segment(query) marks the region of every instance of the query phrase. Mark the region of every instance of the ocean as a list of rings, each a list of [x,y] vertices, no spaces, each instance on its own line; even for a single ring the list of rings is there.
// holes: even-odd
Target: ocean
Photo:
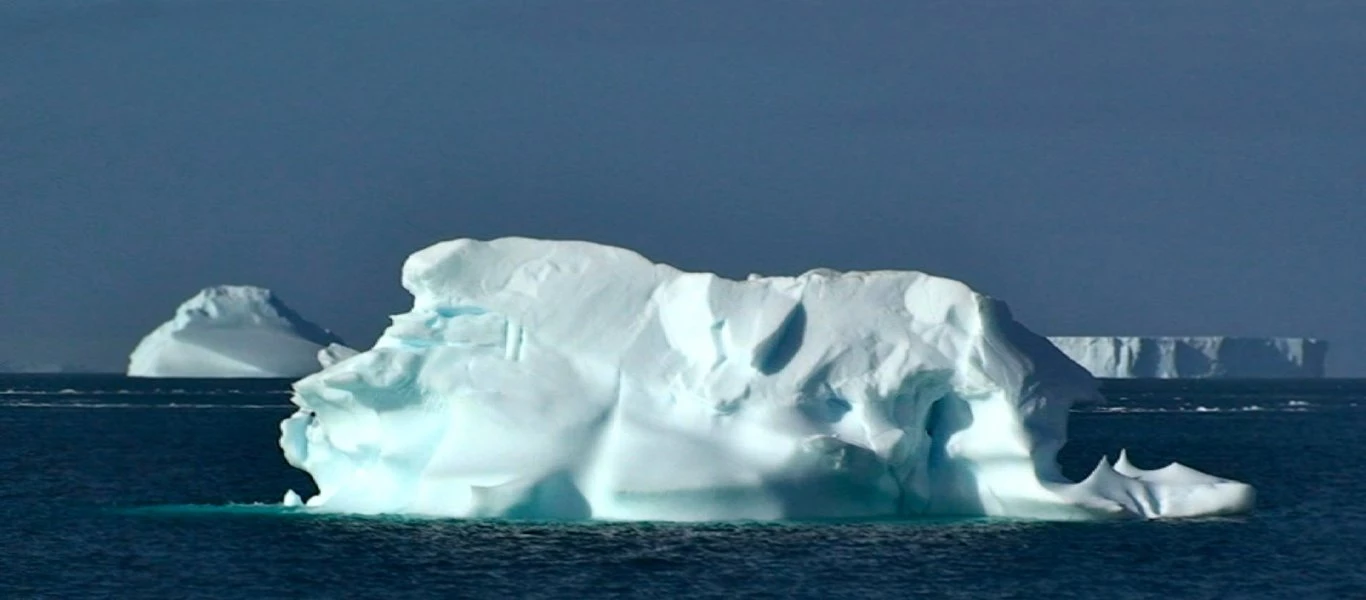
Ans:
[[[278,422],[290,413],[288,381],[138,380],[112,376],[0,376],[0,598],[337,598],[816,597],[839,598],[1366,598],[1366,466],[1361,441],[1366,430],[1366,381],[1106,381],[1107,405],[1076,409],[1061,460],[1072,478],[1083,478],[1102,455],[1128,448],[1135,465],[1151,469],[1172,460],[1255,485],[1260,493],[1257,511],[1242,517],[1143,522],[1055,523],[984,519],[916,521],[762,523],[558,523],[312,515],[278,505],[285,489],[312,490],[308,476],[286,465],[277,446]]]

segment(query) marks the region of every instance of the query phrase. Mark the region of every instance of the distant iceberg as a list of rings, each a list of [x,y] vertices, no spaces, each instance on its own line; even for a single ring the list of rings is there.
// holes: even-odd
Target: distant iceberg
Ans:
[[[142,340],[130,356],[128,375],[143,377],[204,377],[227,378],[272,377],[300,377],[320,370],[319,352],[331,346],[343,343],[337,336],[300,316],[277,298],[270,290],[249,286],[217,286],[203,290],[180,306],[172,320],[160,326]]]
[[[19,361],[10,361],[0,360],[0,373],[41,374],[52,374],[74,372],[80,372],[84,369],[72,366],[50,363],[43,363]]]
[[[1111,378],[1319,378],[1324,376],[1328,342],[1306,338],[1261,338],[1208,336],[1204,337],[1048,337],[1049,341],[1096,377]]]
[[[1046,341],[1013,320],[1006,305],[952,280],[915,272],[811,272],[795,277],[754,277],[741,282],[656,264],[629,250],[587,243],[507,238],[488,242],[457,239],[412,254],[403,268],[403,285],[415,296],[412,311],[398,316],[373,348],[295,383],[297,412],[281,424],[280,444],[289,463],[311,474],[320,491],[307,500],[290,490],[284,503],[329,511],[550,519],[691,520],[890,517],[924,515],[986,515],[1053,519],[1154,518],[1236,513],[1253,507],[1253,488],[1175,464],[1151,471],[1103,459],[1088,479],[1076,484],[1062,476],[1055,455],[1065,442],[1070,405],[1099,399],[1098,382]]]

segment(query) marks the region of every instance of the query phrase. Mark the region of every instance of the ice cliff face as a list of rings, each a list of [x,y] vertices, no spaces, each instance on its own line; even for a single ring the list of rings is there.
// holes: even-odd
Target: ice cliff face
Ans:
[[[1049,337],[1050,341],[1064,353],[1097,377],[1120,378],[1322,378],[1328,345],[1324,341],[1300,338],[1172,337]]]
[[[1060,474],[1054,455],[1065,442],[1068,408],[1073,402],[1097,400],[1097,382],[1048,343],[1013,320],[1005,305],[951,280],[914,272],[810,272],[797,277],[756,277],[740,282],[655,264],[628,250],[586,243],[505,238],[489,242],[461,240],[434,245],[407,259],[402,283],[414,296],[413,310],[396,318],[374,347],[295,384],[298,412],[281,424],[281,446],[289,463],[310,473],[320,489],[305,504],[319,510],[464,516],[677,520],[944,515],[992,515],[1068,519],[1123,516],[1166,517],[1243,511],[1253,504],[1252,488],[1175,465],[1153,472],[1103,461],[1086,481],[1073,484]],[[304,502],[291,490],[286,504]]]
[[[298,377],[320,370],[319,351],[342,341],[330,332],[302,318],[266,289],[248,286],[218,286],[203,290],[180,306],[172,320],[160,326],[142,340],[131,355],[128,370],[130,376],[154,377]]]

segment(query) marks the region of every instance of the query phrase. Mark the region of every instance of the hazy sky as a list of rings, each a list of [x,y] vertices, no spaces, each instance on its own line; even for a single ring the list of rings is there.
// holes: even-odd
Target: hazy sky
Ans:
[[[811,267],[920,269],[954,277],[1007,301],[1030,328],[1044,334],[1203,334],[1319,336],[1331,340],[1331,373],[1366,376],[1366,3],[1313,1],[1031,2],[546,0],[320,1],[300,0],[18,0],[0,5],[0,358],[75,362],[120,371],[136,341],[202,286],[247,282],[273,288],[296,310],[363,347],[410,301],[397,281],[404,256],[438,239],[515,235],[585,239],[627,246],[676,266],[731,275],[795,273]]]

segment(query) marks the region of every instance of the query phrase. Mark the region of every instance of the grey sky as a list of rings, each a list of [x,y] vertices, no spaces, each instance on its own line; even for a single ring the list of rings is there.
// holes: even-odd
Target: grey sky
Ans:
[[[246,282],[274,288],[295,310],[366,346],[408,301],[397,280],[404,256],[437,239],[515,235],[586,239],[624,245],[676,266],[731,274],[797,272],[811,267],[920,269],[955,277],[1008,301],[1022,320],[1041,334],[1311,335],[1332,340],[1331,373],[1366,376],[1366,4],[1351,2],[969,2],[526,0],[391,2],[280,0],[23,1],[0,5],[0,358],[68,361],[119,370],[136,341],[202,286]]]

